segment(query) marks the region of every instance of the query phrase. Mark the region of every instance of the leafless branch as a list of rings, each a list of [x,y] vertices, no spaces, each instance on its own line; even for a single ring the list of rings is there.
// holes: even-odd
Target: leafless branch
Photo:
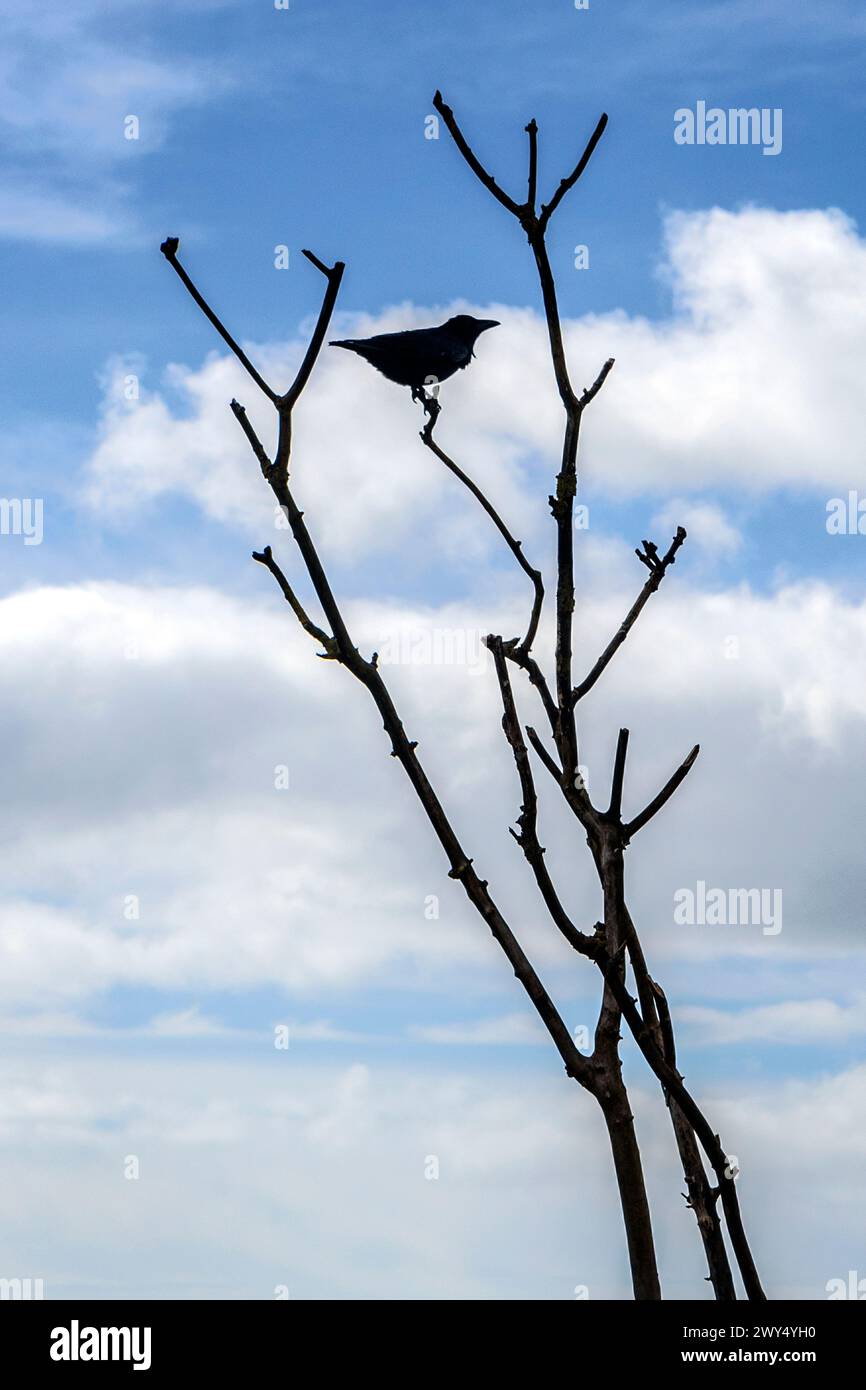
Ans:
[[[512,832],[533,871],[539,891],[553,921],[564,937],[580,954],[598,959],[605,975],[605,994],[595,1033],[594,1059],[611,1063],[618,1044],[621,1009],[609,980],[612,972],[624,988],[620,947],[611,957],[609,943],[602,954],[598,927],[593,938],[578,930],[564,910],[547,869],[537,830],[537,796],[517,714],[500,637],[486,639],[493,656],[503,704],[503,729],[513,754],[522,792],[521,814],[518,818],[519,833]],[[700,1157],[692,1124],[665,1086],[689,1195],[707,1254],[710,1276],[717,1298],[729,1301],[736,1296],[713,1197]],[[633,923],[620,896],[614,907],[621,912],[624,944],[629,949],[641,1000],[641,1020],[671,1070],[677,1069],[672,1023],[664,991],[649,976]],[[618,740],[609,817],[618,821],[629,731],[622,729]],[[528,730],[531,741],[534,731]]]
[[[551,731],[556,738],[559,718],[558,707],[552,695],[547,681],[537,661],[520,646],[512,646],[506,643],[505,648],[506,658],[525,671],[530,682],[538,692],[550,725]]]
[[[553,758],[544,747],[535,729],[527,725],[526,730],[527,737],[537,755],[557,784],[561,784],[563,774]]]
[[[664,806],[682,782],[692,767],[700,751],[700,745],[695,745],[687,757],[658,794],[645,808],[642,812],[626,825],[623,830],[623,836],[626,843]]]
[[[534,214],[537,194],[537,145],[538,127],[534,118],[529,121],[525,129],[529,139],[528,191],[527,206]]]
[[[573,691],[572,698],[574,705],[585,696],[593,687],[627,637],[648,600],[657,590],[669,566],[673,564],[677,553],[687,536],[686,530],[680,525],[666,554],[654,564],[641,554],[636,552],[652,572],[625,619],[615,635],[586,677]]]
[[[177,257],[180,239],[173,237],[165,240],[161,245],[160,250],[177,274],[196,303],[264,394],[274,403],[278,401],[278,396],[259,373],[242,349],[200,293]]]
[[[668,1063],[653,1036],[651,1025],[645,1023],[614,962],[605,954],[600,954],[598,964],[645,1059],[662,1085],[675,1099],[698,1138],[716,1175],[729,1234],[749,1299],[756,1302],[766,1300],[744,1230],[733,1176],[730,1172],[729,1160],[719,1138],[686,1088],[676,1067]]]
[[[583,172],[608,122],[603,115],[574,170],[561,184],[539,218],[535,216],[533,201],[521,206],[501,191],[472,151],[451,110],[437,90],[433,101],[465,161],[487,189],[524,226],[538,269],[555,377],[566,414],[566,426],[561,466],[551,507],[557,526],[557,601],[556,682],[558,714],[557,742],[565,776],[570,781],[574,777],[578,760],[577,739],[571,700],[572,630],[574,602],[573,553],[573,509],[576,492],[576,456],[582,408],[600,388],[612,364],[606,364],[596,383],[581,402],[574,393],[568,371],[555,286],[544,239],[545,230],[554,209]],[[534,187],[537,175],[537,125],[533,120],[527,127],[530,139],[530,188]]]
[[[512,751],[522,791],[522,808],[517,821],[519,833],[511,831],[532,869],[539,890],[553,922],[570,945],[581,954],[589,955],[593,945],[592,938],[586,936],[575,927],[562,906],[544,862],[544,849],[539,842],[537,830],[537,796],[528,753],[517,714],[511,683],[501,637],[487,636],[486,643],[493,656],[503,707],[503,730]]]
[[[542,206],[539,222],[541,234],[543,234],[550,219],[561,201],[580,178],[593,154],[608,124],[608,115],[603,112],[577,164],[571,174],[561,181],[549,204]]]
[[[271,482],[274,466],[249,421],[245,407],[233,398],[230,407],[244,432],[257,458],[263,475],[267,482]]]
[[[335,641],[319,627],[311,621],[280,567],[274,560],[270,546],[266,546],[262,552],[253,552],[252,558],[269,570],[274,577],[301,626],[306,631],[325,648],[323,655],[330,659],[336,659],[338,655]]]
[[[294,381],[279,401],[280,413],[291,412],[308,381],[324,341],[336,302],[345,268],[345,263],[338,261],[330,268],[310,251],[305,248],[301,253],[327,278],[327,287],[312,336]]]
[[[619,732],[615,757],[610,804],[608,812],[609,819],[619,823],[621,813],[624,774],[629,735],[629,729],[622,728]]]
[[[615,358],[609,358],[603,365],[597,377],[591,386],[583,391],[579,399],[579,404],[582,409],[592,401],[601,389],[615,364]]]
[[[485,494],[461,467],[442,450],[433,436],[437,416],[431,415],[421,432],[421,438],[425,445],[473,495],[496,526],[521,568],[531,580],[534,588],[534,599],[529,623],[525,636],[516,645],[520,652],[528,655],[536,635],[544,600],[544,588],[542,574],[528,562],[523,552],[521,541],[515,539]]]
[[[445,102],[437,89],[433,99],[434,108],[441,116],[456,146],[469,166],[483,185],[497,201],[516,217],[520,218],[522,209],[515,201],[498,186],[493,176],[489,174],[470,148],[459,127],[452,110]]]

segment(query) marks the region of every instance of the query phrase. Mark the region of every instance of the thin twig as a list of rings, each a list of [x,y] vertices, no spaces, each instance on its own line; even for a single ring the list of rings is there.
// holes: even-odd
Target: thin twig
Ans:
[[[274,466],[267,454],[248,418],[246,408],[233,398],[230,403],[230,407],[244,432],[256,456],[265,479],[270,482]]]
[[[645,826],[648,822],[667,802],[682,782],[692,767],[700,751],[700,745],[695,745],[687,757],[661,790],[645,808],[644,810],[623,828],[623,836],[626,843],[641,829]]]
[[[324,341],[336,302],[345,268],[345,263],[338,261],[330,268],[309,250],[305,249],[301,252],[327,279],[327,289],[321,305],[317,321],[305,354],[294,381],[281,398],[279,404],[281,412],[292,410],[308,381]]]
[[[615,757],[610,804],[607,817],[617,822],[621,819],[621,812],[624,774],[629,735],[629,729],[621,728],[619,732]]]
[[[528,562],[523,552],[521,541],[515,539],[485,494],[461,467],[442,450],[433,436],[437,416],[431,415],[420,434],[423,443],[473,495],[496,526],[521,568],[531,580],[534,588],[534,599],[528,627],[525,635],[517,646],[522,653],[528,654],[535,638],[541,615],[544,598],[544,587],[542,574]]]
[[[440,91],[436,90],[433,100],[433,107],[441,116],[459,151],[478,179],[497,201],[516,217],[521,218],[521,207],[509,195],[503,191],[477,158],[465,139],[458,125],[451,108],[445,102]]]
[[[591,386],[583,391],[579,399],[579,404],[582,409],[591,402],[601,389],[608,376],[615,364],[615,358],[609,358],[603,365],[597,377]]]
[[[549,221],[562,199],[580,178],[604,132],[608,122],[608,115],[603,112],[577,164],[571,174],[561,181],[549,204],[542,206],[539,222],[540,231],[543,235]]]
[[[657,591],[668,568],[674,563],[677,552],[687,537],[687,531],[680,525],[669,548],[662,560],[648,566],[651,571],[650,575],[624,621],[587,676],[573,691],[572,699],[575,704],[591,690],[617,651],[621,647],[651,595]]]
[[[526,726],[526,733],[530,743],[540,760],[557,784],[561,784],[563,776],[562,770],[558,766],[543,744],[535,729],[531,726]]]
[[[161,245],[160,250],[175,271],[194,300],[264,394],[274,403],[278,401],[278,396],[259,373],[242,349],[200,293],[190,277],[177,258],[179,238],[173,237],[165,240]]]
[[[538,128],[537,123],[533,117],[525,128],[529,138],[528,190],[527,201],[528,207],[534,214],[537,194],[537,146]]]
[[[521,812],[518,818],[519,833],[511,831],[531,867],[544,902],[555,925],[571,946],[582,954],[587,955],[593,944],[592,940],[577,929],[564,910],[546,867],[544,859],[544,849],[539,842],[537,830],[537,796],[528,753],[517,713],[501,637],[491,635],[486,638],[486,644],[492,653],[503,705],[503,730],[512,751],[521,787],[522,798]]]
[[[525,671],[531,684],[538,690],[552,733],[556,737],[559,719],[558,707],[549,688],[548,683],[537,661],[520,646],[514,647],[507,645],[505,649],[506,658]]]
[[[324,655],[330,659],[337,659],[338,654],[335,641],[311,620],[298,599],[285,575],[273,558],[271,546],[266,546],[263,552],[252,552],[252,558],[269,570],[275,579],[303,629],[325,648]]]

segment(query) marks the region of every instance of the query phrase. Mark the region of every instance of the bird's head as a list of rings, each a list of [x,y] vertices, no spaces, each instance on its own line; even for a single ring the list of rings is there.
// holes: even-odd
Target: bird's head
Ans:
[[[477,319],[469,315],[462,314],[449,319],[443,327],[456,335],[471,348],[482,332],[499,325],[499,321]]]

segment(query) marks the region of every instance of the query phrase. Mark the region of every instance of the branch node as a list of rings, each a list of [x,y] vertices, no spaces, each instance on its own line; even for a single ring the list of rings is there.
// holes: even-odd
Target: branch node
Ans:
[[[461,879],[471,868],[473,860],[470,858],[463,861],[448,871],[448,877],[457,880]]]

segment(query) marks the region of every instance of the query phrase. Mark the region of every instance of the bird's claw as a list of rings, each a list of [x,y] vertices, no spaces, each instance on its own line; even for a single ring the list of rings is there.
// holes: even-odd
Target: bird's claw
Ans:
[[[411,387],[412,401],[420,401],[428,418],[428,428],[431,430],[437,419],[441,409],[439,402],[432,394],[428,394],[423,387]]]

